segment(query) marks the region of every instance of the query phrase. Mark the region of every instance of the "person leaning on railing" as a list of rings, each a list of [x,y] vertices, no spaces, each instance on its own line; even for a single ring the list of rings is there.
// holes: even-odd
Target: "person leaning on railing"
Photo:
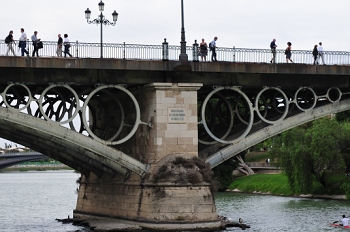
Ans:
[[[8,48],[6,54],[7,57],[9,52],[10,51],[12,52],[15,57],[16,55],[14,51],[12,43],[14,43],[13,36],[13,32],[12,30],[8,33],[10,34],[6,37],[5,42],[7,44]]]

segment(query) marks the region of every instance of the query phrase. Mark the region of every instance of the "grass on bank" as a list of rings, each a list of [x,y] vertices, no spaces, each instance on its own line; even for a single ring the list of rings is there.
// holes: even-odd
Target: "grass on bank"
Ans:
[[[237,189],[244,192],[254,192],[269,193],[275,195],[282,195],[289,196],[293,195],[293,194],[289,186],[288,179],[286,175],[282,174],[254,174],[256,175],[246,176],[240,177],[235,179],[234,182],[229,185],[228,189],[232,190]]]
[[[243,192],[251,193],[254,192],[267,193],[277,195],[291,196],[295,195],[290,188],[286,174],[255,174],[255,175],[239,177],[234,179],[234,181],[229,185],[228,189],[231,190],[238,189]],[[312,191],[304,194],[312,194],[341,195],[347,195],[347,198],[350,198],[350,186],[348,190],[346,186],[341,188],[341,183],[346,183],[350,180],[344,175],[340,175],[338,176],[333,176],[334,180],[334,183],[339,183],[327,189],[326,189],[319,183],[315,181],[313,185]]]

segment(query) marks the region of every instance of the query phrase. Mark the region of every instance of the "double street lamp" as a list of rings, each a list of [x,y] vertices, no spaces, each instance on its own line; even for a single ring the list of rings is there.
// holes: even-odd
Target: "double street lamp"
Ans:
[[[95,19],[91,21],[89,20],[91,15],[91,12],[88,7],[87,10],[85,12],[85,17],[87,21],[88,24],[99,24],[101,25],[100,34],[100,42],[101,54],[100,58],[103,58],[103,39],[102,26],[105,25],[110,25],[115,26],[118,18],[118,14],[114,9],[114,12],[112,14],[113,18],[113,22],[111,22],[105,18],[105,17],[102,12],[104,11],[104,5],[105,5],[101,0],[98,5],[99,7],[100,15]]]

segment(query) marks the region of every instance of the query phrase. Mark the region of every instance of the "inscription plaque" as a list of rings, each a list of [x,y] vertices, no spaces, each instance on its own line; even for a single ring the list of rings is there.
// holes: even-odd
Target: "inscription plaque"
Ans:
[[[186,109],[184,108],[168,108],[168,122],[171,123],[186,123]]]

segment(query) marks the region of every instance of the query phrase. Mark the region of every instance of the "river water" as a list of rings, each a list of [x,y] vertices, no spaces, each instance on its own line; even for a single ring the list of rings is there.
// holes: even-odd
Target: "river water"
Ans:
[[[84,228],[74,226],[70,224],[63,224],[55,220],[56,218],[63,219],[69,216],[72,217],[72,212],[75,208],[77,196],[76,191],[79,174],[69,171],[50,171],[36,172],[4,172],[0,173],[0,232],[21,232],[25,231],[34,232],[62,232],[85,231]],[[240,217],[244,222],[252,227],[245,231],[257,231],[261,232],[278,231],[288,231],[296,232],[303,231],[307,232],[332,231],[343,231],[343,229],[330,227],[328,222],[339,220],[342,214],[350,215],[350,203],[343,201],[308,199],[249,194],[244,194],[227,192],[225,193],[217,193],[215,198],[218,214],[229,218],[237,222]],[[241,228],[229,228],[228,231],[241,231]]]

